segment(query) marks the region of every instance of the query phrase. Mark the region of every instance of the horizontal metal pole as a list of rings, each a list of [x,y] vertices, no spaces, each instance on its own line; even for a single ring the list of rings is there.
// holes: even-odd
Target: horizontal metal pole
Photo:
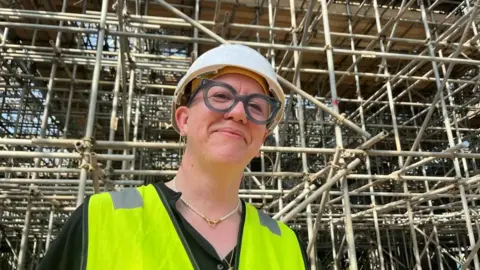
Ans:
[[[412,203],[418,203],[423,202],[441,194],[443,194],[453,189],[457,188],[458,184],[463,184],[468,181],[464,180],[459,181],[458,183],[448,185],[437,189],[431,190],[420,195],[415,196],[411,196],[408,200]],[[374,210],[378,212],[377,213],[385,211],[389,211],[401,205],[406,204],[406,200],[396,200],[398,201],[391,202],[384,205],[376,205]],[[356,218],[360,218],[368,214],[372,214],[374,209],[371,208],[364,211],[352,214],[352,219]],[[333,221],[334,224],[344,221],[341,219],[337,219]],[[480,178],[475,181],[480,181]]]
[[[461,58],[425,56],[421,55],[371,51],[360,51],[338,48],[334,48],[332,53],[342,55],[353,55],[360,56],[364,58],[380,58],[406,60],[429,61],[470,65],[480,65],[480,60],[466,59]],[[197,42],[207,44],[213,44],[217,43],[214,39],[206,38],[196,38],[177,36],[140,33],[125,32],[115,31],[113,30],[108,33],[113,36],[122,36],[136,38],[146,38],[156,40],[163,40],[190,43]],[[227,40],[227,42],[234,44],[241,44],[256,48],[272,49],[279,50],[288,50],[306,52],[310,52],[325,53],[325,48],[318,46],[300,46],[254,42],[247,41]],[[50,30],[74,33],[84,33],[93,34],[97,32],[97,29],[91,29],[85,28],[47,25],[23,23],[5,22],[0,22],[0,27],[19,28],[25,28],[41,30]]]
[[[16,151],[0,151],[0,157],[15,158],[51,158],[74,159],[80,159],[83,157],[78,153],[72,153],[50,152],[38,152]],[[131,160],[135,159],[133,155],[126,155],[104,154],[97,154],[96,156],[98,160],[114,160],[116,161]]]
[[[39,189],[44,196],[57,195],[71,195],[73,196],[77,194],[78,180],[36,180],[28,181],[28,179],[21,180],[15,179],[11,180],[7,179],[0,179],[0,185],[3,189],[2,194],[9,195],[21,195],[28,196],[28,194],[23,188],[28,187],[29,184],[49,184],[57,186],[41,186]],[[238,194],[247,196],[249,198],[275,199],[278,196],[285,195],[291,191],[287,189],[281,191],[277,190],[259,189],[240,189]],[[383,192],[379,191],[375,192],[351,192],[347,192],[349,196],[364,197],[368,197],[372,195],[380,197],[403,197],[407,199],[416,196],[422,196],[424,193],[413,192],[409,193],[397,192]],[[130,185],[137,186],[144,185],[144,181],[140,180],[119,180],[112,182],[116,185]],[[435,195],[435,199],[444,198],[461,198],[461,194],[452,194],[447,193]],[[480,200],[480,194],[469,194],[464,196],[468,199]],[[331,190],[328,194],[335,196],[342,196],[344,192],[337,190]],[[88,186],[89,188],[85,194],[93,194],[93,186]],[[77,185],[65,186],[59,186],[56,185],[70,184],[75,184],[71,182],[76,182]],[[279,216],[284,214],[284,212],[279,212],[275,214]],[[88,180],[87,183],[91,185],[93,180]],[[17,185],[3,185],[5,184],[19,184]]]
[[[13,167],[0,167],[0,172],[21,172],[25,173],[36,172],[57,174],[76,174],[80,173],[80,169],[66,168],[43,168]],[[169,175],[174,176],[178,172],[174,170],[119,170],[113,169],[113,175],[125,175],[123,174],[134,175],[159,176]],[[281,172],[244,172],[244,176],[250,176],[267,177],[271,176],[278,177],[304,177],[306,173],[300,172],[293,172],[283,171]],[[408,181],[432,181],[436,182],[438,181],[449,182],[458,181],[458,179],[454,177],[430,176],[426,176],[420,175],[416,176],[412,175],[405,175],[401,178]],[[346,175],[347,179],[359,179],[366,180],[370,179],[375,180],[387,180],[389,179],[394,180],[399,178],[393,175],[370,175],[366,174],[352,174]],[[472,181],[477,180],[472,178]]]
[[[100,13],[93,11],[89,11],[85,14],[74,13],[37,10],[13,9],[2,8],[0,11],[0,18],[7,18],[10,20],[18,20],[26,18],[35,19],[61,20],[88,23],[100,23]],[[155,16],[133,14],[129,14],[128,18],[130,26],[137,27],[153,27],[158,29],[160,27],[174,26],[188,28],[193,26],[178,18]],[[272,31],[275,33],[287,33],[292,32],[291,27],[279,27],[256,24],[249,24],[230,22],[228,25],[229,28],[249,29],[259,31]],[[118,17],[113,13],[107,13],[107,25],[118,25]],[[198,23],[205,26],[214,26],[214,21],[198,20]],[[350,37],[344,33],[332,32],[329,34],[333,36]],[[400,38],[393,38],[385,37],[386,40],[390,40],[398,42],[410,39]],[[363,18],[374,18],[374,16],[368,16],[357,14],[356,17]],[[356,35],[353,37],[360,37],[364,36],[372,39],[376,36],[366,35]],[[415,20],[401,18],[400,21],[409,22],[415,22]],[[314,30],[319,35],[323,35],[324,32],[320,30]],[[307,29],[307,34],[312,34],[312,29]],[[335,14],[340,15],[347,16],[347,13]],[[442,25],[449,25],[451,24],[443,22]],[[434,22],[428,22],[431,24],[437,24]],[[416,21],[420,24],[421,20]],[[282,7],[277,8],[282,9]]]
[[[28,59],[32,61],[46,62],[47,59],[54,59],[63,61],[69,64],[75,63],[93,66],[95,62],[95,50],[61,48],[63,53],[60,58],[56,55],[51,47],[33,46],[10,44],[2,46],[5,48],[14,48],[21,49],[17,51],[9,50],[4,53],[6,58],[13,59]],[[167,66],[176,66],[175,70],[179,72],[186,72],[188,67],[186,64],[172,63],[163,61],[158,63],[152,62],[159,56],[155,55],[147,54],[132,53],[132,56],[136,56],[134,69],[165,70]],[[347,76],[354,77],[352,76],[368,77],[388,79],[398,78],[411,81],[426,81],[435,82],[437,78],[433,77],[406,75],[394,75],[366,72],[344,71],[338,69],[334,71],[335,75]],[[116,67],[115,64],[118,53],[112,52],[105,52],[106,57],[104,61],[106,66]],[[328,74],[328,70],[316,68],[299,68],[299,72],[307,74]],[[467,80],[448,78],[447,81],[451,83],[458,83],[479,85],[480,82],[475,80]],[[295,72],[294,68],[278,66],[274,68],[285,72]],[[65,53],[72,53],[80,55],[69,55]],[[76,83],[86,80],[75,80]],[[146,58],[147,62],[140,60]],[[40,51],[47,51],[47,54]],[[187,64],[189,60],[185,58]],[[444,78],[439,78],[441,82]],[[185,66],[178,68],[183,64]],[[169,88],[173,85],[167,85]],[[36,50],[41,52],[34,52]],[[88,54],[92,56],[83,55]]]
[[[455,158],[455,157],[464,158],[480,159],[480,154],[476,153],[459,153],[437,152],[396,151],[392,150],[371,150],[349,149],[345,149],[343,153],[357,155],[384,156],[390,156],[394,157],[401,156],[424,157],[432,157]],[[175,143],[153,142],[114,141],[104,141],[100,140],[95,143],[95,149],[130,149],[134,148],[157,149],[179,149],[185,146],[183,144]],[[74,148],[74,144],[80,140],[72,139],[16,139],[0,138],[0,144],[11,145],[40,146],[48,147],[49,146]],[[336,149],[332,148],[282,147],[266,146],[262,146],[259,151],[268,152],[303,153],[312,154],[334,154]],[[0,151],[0,153],[6,152],[8,151]],[[73,154],[65,154],[68,155],[75,155]]]
[[[392,174],[399,174],[426,164],[436,159],[436,157],[429,157],[412,164],[409,165],[402,169],[392,172]],[[456,146],[445,149],[443,152],[451,153],[469,147],[469,143],[466,141],[463,142],[456,145]]]

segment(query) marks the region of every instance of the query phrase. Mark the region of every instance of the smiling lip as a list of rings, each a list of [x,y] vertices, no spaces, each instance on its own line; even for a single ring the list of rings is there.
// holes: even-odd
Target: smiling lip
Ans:
[[[233,137],[240,138],[244,140],[245,140],[245,136],[240,132],[236,130],[225,128],[223,129],[218,129],[217,132],[219,132],[225,135]]]

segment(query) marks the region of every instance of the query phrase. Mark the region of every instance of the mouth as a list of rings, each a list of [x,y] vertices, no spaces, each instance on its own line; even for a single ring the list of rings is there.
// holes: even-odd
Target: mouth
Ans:
[[[217,133],[221,133],[223,135],[236,139],[243,140],[246,144],[246,139],[242,132],[235,130],[227,128],[223,128],[225,129],[220,129],[216,130]]]

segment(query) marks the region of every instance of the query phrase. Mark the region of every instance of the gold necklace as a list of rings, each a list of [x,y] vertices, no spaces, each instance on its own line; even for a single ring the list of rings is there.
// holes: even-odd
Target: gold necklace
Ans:
[[[219,219],[213,220],[207,217],[203,214],[201,213],[192,206],[182,198],[180,196],[180,198],[184,204],[188,207],[194,212],[205,220],[209,226],[214,227],[219,223],[223,221],[231,216],[236,212],[237,212],[240,206],[240,199],[235,209],[226,215],[222,217]],[[175,191],[178,192],[177,188],[176,187],[176,178],[174,178],[173,181],[173,186]]]

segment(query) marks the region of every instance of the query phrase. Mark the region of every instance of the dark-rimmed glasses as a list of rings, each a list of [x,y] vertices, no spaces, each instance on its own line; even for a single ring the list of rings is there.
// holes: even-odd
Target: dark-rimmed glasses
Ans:
[[[236,106],[238,102],[242,102],[246,113],[247,119],[254,123],[262,125],[270,122],[276,115],[281,105],[279,101],[271,97],[258,93],[247,95],[239,95],[235,89],[230,85],[224,82],[206,79],[201,79],[200,85],[194,89],[191,97],[188,102],[187,106],[191,105],[195,97],[200,91],[203,92],[203,99],[207,107],[214,112],[222,113],[226,113],[232,110]]]

